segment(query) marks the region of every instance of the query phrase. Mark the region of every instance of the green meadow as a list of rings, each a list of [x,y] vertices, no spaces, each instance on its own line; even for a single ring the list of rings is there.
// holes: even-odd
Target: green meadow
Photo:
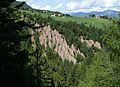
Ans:
[[[83,17],[78,17],[70,16],[66,16],[66,15],[61,17],[57,16],[51,16],[52,12],[50,11],[49,11],[45,13],[39,12],[40,11],[35,11],[31,12],[31,11],[22,10],[22,12],[24,12],[29,13],[34,15],[35,14],[39,15],[39,14],[43,17],[48,17],[48,16],[58,21],[68,22],[69,21],[80,23],[84,23],[85,25],[89,27],[89,26],[93,26],[99,28],[103,28],[105,26],[111,25],[112,23],[109,19],[97,18]]]

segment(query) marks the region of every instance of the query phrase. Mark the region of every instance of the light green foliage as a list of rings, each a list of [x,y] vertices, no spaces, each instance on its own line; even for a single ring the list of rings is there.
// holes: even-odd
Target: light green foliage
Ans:
[[[111,67],[109,56],[110,55],[106,53],[108,52],[104,53],[101,51],[102,52],[97,52],[95,56],[93,57],[93,61],[89,68],[87,68],[87,69],[84,80],[79,83],[79,87],[111,87],[112,86],[111,83],[111,79],[112,75],[111,77],[112,74],[110,74],[114,72],[113,71]]]
[[[120,21],[115,21],[115,22],[114,26],[110,26],[104,30],[106,30],[106,34],[102,37],[105,39],[103,39],[106,44],[106,47],[111,54],[110,58],[111,62],[113,65],[112,67],[114,71],[113,77],[114,77],[113,81],[112,82],[114,83],[112,83],[114,87],[119,87],[120,85],[120,71],[119,73],[120,69],[120,23],[119,25]]]

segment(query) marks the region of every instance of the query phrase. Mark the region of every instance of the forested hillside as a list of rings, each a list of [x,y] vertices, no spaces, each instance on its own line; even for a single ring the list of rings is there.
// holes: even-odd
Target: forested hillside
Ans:
[[[89,22],[83,21],[69,15],[56,12],[41,10],[37,10],[33,9],[28,6],[26,6],[25,2],[19,3],[16,4],[15,0],[1,0],[0,3],[0,87],[120,87],[120,20],[115,18],[107,19],[100,19],[90,18],[90,20],[87,18],[83,20],[89,20]],[[58,16],[52,16],[51,12]],[[94,19],[94,24],[93,22]]]

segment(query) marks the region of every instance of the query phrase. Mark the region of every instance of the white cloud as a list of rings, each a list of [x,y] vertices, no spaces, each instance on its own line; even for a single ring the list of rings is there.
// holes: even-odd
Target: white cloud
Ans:
[[[111,10],[113,9],[116,10],[120,10],[119,7],[120,9],[120,0],[98,0],[100,1],[96,0],[83,0],[81,1],[74,1],[68,2],[66,6],[68,11],[75,11],[73,12],[82,11],[86,12],[93,11],[103,11],[108,9],[112,9]]]
[[[85,12],[96,11],[102,11],[107,10],[107,9],[120,11],[120,0],[56,0],[58,1],[57,3],[61,3],[57,5],[56,6],[56,2],[53,1],[54,0],[49,1],[51,0],[16,0],[19,1],[26,1],[27,4],[36,9],[52,10],[55,10],[63,12],[64,11],[75,11],[73,12],[81,11]]]
[[[36,0],[15,0],[18,1],[25,1],[30,2],[34,2]]]
[[[35,0],[17,0],[15,1],[20,1],[20,2],[24,1],[29,2],[35,2]]]
[[[70,10],[76,10],[79,5],[77,2],[69,2],[67,5],[67,9]]]
[[[59,4],[55,7],[52,9],[56,10],[63,6],[63,4],[61,3]]]
[[[51,10],[51,6],[49,5],[41,6],[34,4],[32,4],[31,7],[36,9],[47,10]]]
[[[32,4],[31,7],[36,9],[40,9],[40,6],[35,4]]]
[[[113,7],[117,5],[120,5],[120,0],[104,0],[103,3],[104,3],[104,7]]]
[[[40,9],[45,10],[51,10],[51,6],[50,5],[46,5],[46,6],[40,8]]]
[[[26,0],[15,0],[18,1],[28,1]]]
[[[67,3],[67,5],[66,5],[68,10],[72,10],[71,11],[75,10],[86,9],[86,8],[89,9],[93,4],[94,6],[94,1],[96,0],[91,0],[87,1],[89,0],[85,0],[80,2],[74,2],[76,1]]]

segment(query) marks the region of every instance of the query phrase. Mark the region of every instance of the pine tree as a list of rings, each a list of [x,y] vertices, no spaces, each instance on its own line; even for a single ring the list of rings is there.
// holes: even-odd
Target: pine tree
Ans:
[[[105,87],[109,86],[107,87],[112,87],[111,80],[112,82],[111,77],[112,79],[112,74],[110,73],[114,73],[113,72],[110,61],[109,56],[110,56],[109,53],[102,51],[104,52],[100,51],[102,52],[97,52],[94,57],[93,60],[93,62],[89,68],[87,68],[87,71],[86,71],[84,79],[81,81],[80,80],[79,87]]]
[[[0,55],[0,85],[4,87],[19,87],[24,86],[27,84],[26,71],[26,64],[27,64],[29,60],[28,59],[28,51],[24,50],[21,50],[21,46],[20,45],[21,41],[23,41],[27,39],[29,35],[20,35],[20,32],[26,27],[30,25],[24,22],[25,21],[21,21],[16,17],[17,15],[17,11],[24,3],[24,2],[18,5],[13,7],[12,4],[15,0],[1,0],[0,3],[0,50],[1,48]]]
[[[120,71],[119,73],[120,69],[120,20],[114,20],[114,25],[112,25],[108,27],[105,29],[106,33],[107,34],[103,35],[104,40],[103,38],[103,40],[107,49],[110,53],[110,57],[111,63],[113,66],[112,66],[114,73],[111,75],[113,76],[112,81],[112,86],[115,87],[119,87],[120,85]]]

